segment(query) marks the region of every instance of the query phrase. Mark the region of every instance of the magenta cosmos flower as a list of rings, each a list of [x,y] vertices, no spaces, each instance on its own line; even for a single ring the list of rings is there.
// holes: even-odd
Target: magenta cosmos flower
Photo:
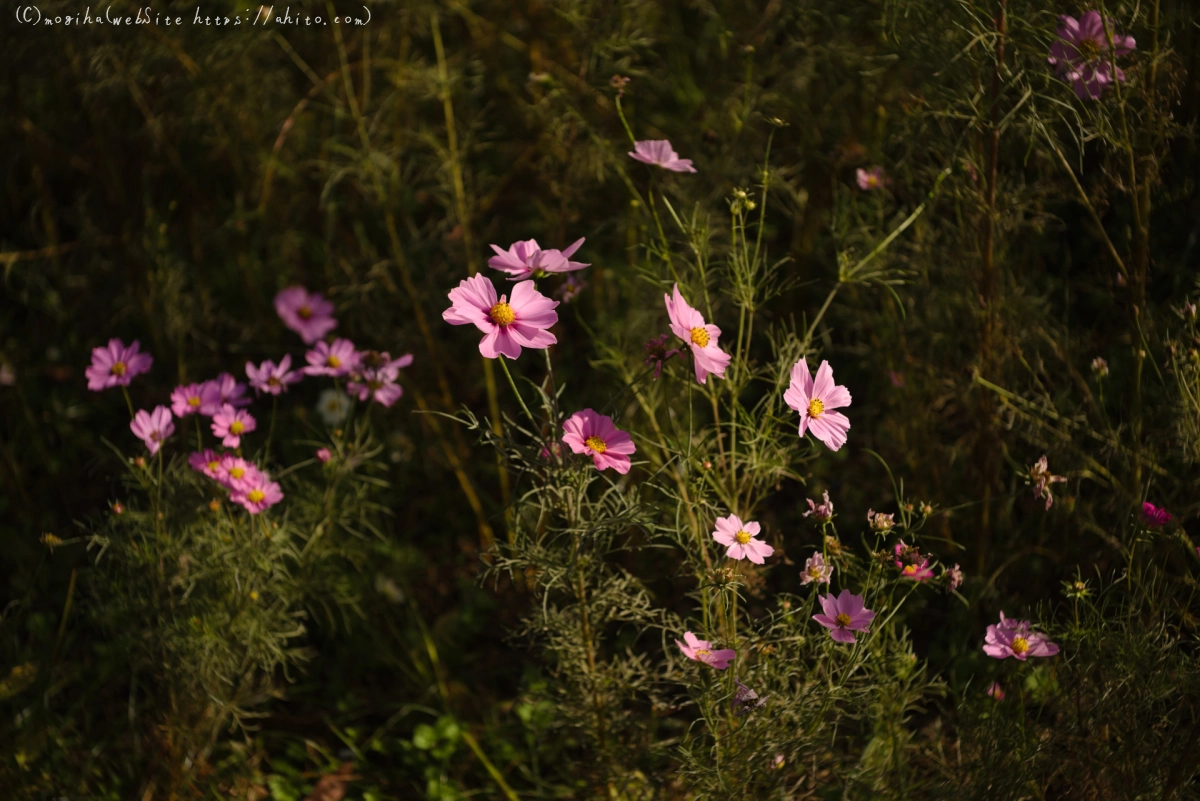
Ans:
[[[868,632],[867,626],[876,616],[875,612],[865,609],[863,596],[854,595],[847,589],[843,589],[837,598],[830,594],[818,597],[824,612],[813,616],[814,620],[831,630],[831,636],[836,641],[846,643],[856,642],[853,631]]]
[[[859,188],[865,191],[869,191],[883,188],[886,182],[882,166],[874,166],[868,169],[858,168],[856,171],[856,181]]]
[[[764,564],[764,558],[772,555],[774,551],[772,546],[755,538],[760,532],[760,526],[757,522],[751,521],[744,523],[734,514],[727,517],[718,517],[715,521],[715,531],[711,533],[714,540],[727,547],[726,555],[730,558],[736,560],[748,559],[755,564]]]
[[[518,358],[523,347],[543,349],[557,342],[556,338],[548,329],[558,322],[557,313],[552,310],[560,303],[549,299],[537,291],[533,281],[522,281],[513,287],[511,303],[504,294],[498,297],[494,285],[486,276],[475,275],[460,282],[459,286],[448,293],[453,306],[443,312],[443,319],[454,325],[473,324],[485,334],[479,345],[480,353],[487,358],[497,358],[501,353],[511,359]]]
[[[232,490],[244,488],[245,482],[251,479],[258,469],[255,465],[231,453],[226,453],[221,456],[217,471],[216,481],[224,486]]]
[[[270,481],[269,475],[259,469],[255,468],[249,471],[239,487],[232,490],[230,494],[231,501],[240,504],[252,515],[259,513],[281,501],[284,496],[278,483]]]
[[[833,451],[837,451],[846,441],[850,423],[844,415],[833,410],[849,406],[852,402],[850,394],[845,386],[834,384],[832,370],[827,361],[821,361],[814,380],[809,371],[806,358],[802,357],[793,367],[789,389],[784,393],[784,399],[790,408],[800,412],[799,435],[803,437],[807,429]]]
[[[239,447],[241,436],[256,429],[256,420],[247,411],[236,409],[231,404],[224,404],[212,419],[211,427],[214,435],[223,438],[222,442],[224,446],[234,448]]]
[[[311,376],[324,375],[334,377],[347,376],[359,366],[360,355],[350,340],[338,338],[332,344],[322,341],[306,353],[307,366],[302,368],[302,372]]]
[[[895,567],[900,570],[900,576],[919,582],[923,582],[933,577],[934,572],[929,563],[929,559],[919,553],[915,546],[908,546],[901,539],[894,547],[894,553],[897,558],[894,561]]]
[[[1113,66],[1111,55],[1124,56],[1136,48],[1134,37],[1117,35],[1111,19],[1108,26],[1112,34],[1113,47],[1110,54],[1108,39],[1100,12],[1093,10],[1085,13],[1078,20],[1065,14],[1059,17],[1058,40],[1050,47],[1047,61],[1056,68],[1058,76],[1071,83],[1076,94],[1081,99],[1099,99],[1105,86],[1113,82]],[[1115,68],[1116,81],[1124,81],[1125,77],[1121,68]]]
[[[348,393],[362,401],[372,398],[386,407],[393,405],[403,394],[403,388],[398,384],[399,370],[412,364],[413,356],[410,352],[393,361],[388,353],[367,353],[361,361],[359,370],[355,375],[355,380],[348,382],[347,387]]]
[[[92,364],[84,371],[88,381],[88,390],[99,391],[116,386],[129,386],[133,377],[148,372],[153,362],[152,355],[139,352],[140,346],[138,340],[134,340],[127,348],[120,339],[109,339],[107,346],[94,348],[92,352]]]
[[[201,473],[214,480],[221,481],[224,474],[221,470],[221,457],[211,449],[206,449],[200,452],[195,452],[189,455],[188,461],[193,470]]]
[[[644,140],[635,142],[635,151],[627,152],[630,157],[643,163],[658,166],[669,171],[695,173],[696,169],[692,165],[692,159],[681,159],[671,146],[669,140]]]
[[[676,283],[671,297],[664,294],[664,300],[670,321],[670,328],[675,335],[689,344],[693,353],[695,374],[699,383],[704,384],[709,373],[723,379],[725,371],[732,357],[720,349],[717,344],[722,331],[715,325],[707,324],[700,312],[690,306],[682,296]]]
[[[636,452],[636,447],[628,433],[616,428],[611,418],[586,407],[563,422],[564,435],[561,440],[577,454],[590,454],[597,470],[604,470],[610,467],[620,474],[627,474],[631,466],[630,456]]]
[[[195,414],[210,416],[220,407],[220,395],[219,388],[211,382],[186,384],[175,388],[170,397],[171,401],[171,409],[175,417],[181,418],[188,415]]]
[[[1160,508],[1148,502],[1144,502],[1141,515],[1143,523],[1150,527],[1161,527],[1173,519],[1173,515],[1163,508]]]
[[[806,499],[809,506],[809,510],[802,515],[806,517],[813,515],[817,521],[824,523],[830,521],[833,515],[833,505],[829,497],[829,493],[826,489],[823,493],[823,503],[817,504],[811,499]]]
[[[714,650],[711,642],[700,640],[690,631],[685,633],[683,643],[676,639],[676,644],[689,659],[703,663],[719,670],[724,670],[736,657],[736,651],[731,649],[724,649]]]
[[[988,696],[996,701],[1002,701],[1005,696],[1004,690],[998,682],[993,681],[986,689],[986,693]]]
[[[221,405],[229,404],[235,407],[243,407],[251,404],[251,399],[246,397],[247,385],[236,381],[232,374],[225,372],[220,374],[217,378],[210,380],[207,384],[216,388],[219,398],[216,408],[211,411],[202,413],[208,415],[213,414]]]
[[[257,393],[266,393],[272,395],[278,395],[287,391],[288,386],[303,380],[303,374],[299,371],[291,371],[292,359],[290,354],[285,354],[278,364],[270,360],[265,360],[257,367],[252,363],[248,361],[244,367],[251,386]]]
[[[1012,656],[1024,662],[1029,656],[1044,657],[1053,656],[1059,652],[1059,647],[1048,640],[1044,635],[1030,630],[1031,622],[1008,619],[1001,611],[999,624],[988,625],[983,649],[986,654],[997,659],[1004,659]]]
[[[310,345],[323,337],[337,326],[337,321],[331,316],[335,306],[319,294],[309,293],[304,287],[294,286],[280,291],[276,296],[274,302],[277,313],[287,327],[300,335],[305,343]]]
[[[171,411],[165,406],[159,405],[151,412],[139,410],[130,424],[131,431],[145,443],[151,455],[157,454],[163,441],[175,431]]]
[[[807,585],[813,582],[822,583],[829,583],[833,572],[833,566],[826,563],[821,552],[817,551],[806,561],[804,569],[801,574],[801,580],[803,585]]]
[[[497,254],[489,258],[488,265],[493,268],[507,273],[510,280],[518,281],[542,276],[551,273],[565,273],[580,270],[591,265],[587,263],[571,261],[570,257],[585,243],[585,238],[580,238],[564,250],[552,249],[542,250],[535,239],[514,242],[506,252],[495,244],[489,245]]]

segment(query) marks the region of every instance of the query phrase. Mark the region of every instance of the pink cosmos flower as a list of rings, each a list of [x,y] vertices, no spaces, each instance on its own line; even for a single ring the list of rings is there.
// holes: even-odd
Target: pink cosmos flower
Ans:
[[[669,171],[695,173],[696,169],[692,165],[692,159],[681,159],[671,146],[669,140],[644,140],[635,142],[635,151],[628,152],[629,157],[644,163],[658,166]]]
[[[322,341],[306,353],[307,366],[302,368],[302,372],[309,376],[323,375],[338,377],[348,375],[359,366],[360,355],[350,340],[338,338],[332,344]]]
[[[574,414],[563,423],[564,434],[562,440],[576,454],[590,454],[598,471],[612,467],[618,474],[627,474],[631,466],[630,456],[636,452],[636,447],[628,433],[616,428],[611,418],[586,408]]]
[[[247,391],[247,385],[236,381],[232,374],[225,372],[205,383],[210,387],[215,388],[218,397],[215,405],[202,409],[201,414],[211,417],[223,404],[229,404],[235,407],[243,407],[251,404],[251,399],[245,396]]]
[[[810,509],[802,515],[805,517],[813,515],[817,521],[824,523],[830,521],[833,515],[833,505],[829,497],[829,493],[826,489],[823,493],[823,502],[818,505],[811,499],[806,499]]]
[[[998,682],[993,681],[986,689],[986,693],[988,696],[996,701],[1002,701],[1005,696],[1004,690]]]
[[[153,362],[151,354],[139,353],[140,346],[138,340],[134,340],[127,348],[120,339],[109,339],[107,346],[94,348],[92,352],[92,364],[84,371],[88,381],[88,389],[92,391],[100,391],[116,386],[129,386],[133,377],[148,372]]]
[[[255,469],[243,482],[241,487],[233,489],[230,494],[231,501],[240,504],[252,515],[258,514],[281,501],[284,496],[278,483],[270,481],[269,476],[265,472]]]
[[[558,315],[553,310],[560,302],[550,300],[537,291],[533,281],[522,281],[513,287],[511,303],[504,294],[498,298],[493,283],[483,275],[475,275],[460,282],[459,286],[448,293],[453,306],[443,312],[443,319],[454,325],[473,324],[485,334],[479,345],[480,353],[487,358],[497,358],[501,353],[511,359],[518,358],[523,347],[543,349],[557,342],[556,337],[547,330],[557,323]]]
[[[255,476],[259,471],[255,465],[231,453],[226,453],[221,456],[216,472],[216,480],[223,485],[231,490],[244,488],[248,482],[253,481]]]
[[[257,368],[253,363],[248,361],[244,367],[251,386],[257,393],[267,393],[275,396],[287,391],[288,385],[296,383],[303,379],[303,373],[299,371],[291,371],[292,358],[289,354],[285,354],[277,365],[272,360],[265,360]]]
[[[1000,623],[988,626],[983,649],[986,654],[994,658],[1003,659],[1012,656],[1024,662],[1029,656],[1044,657],[1053,656],[1059,652],[1059,647],[1048,640],[1043,634],[1030,631],[1030,621],[1018,621],[1006,618],[1001,611]]]
[[[1045,497],[1045,509],[1049,511],[1053,502],[1053,495],[1050,485],[1067,481],[1067,477],[1052,475],[1048,467],[1047,455],[1043,455],[1036,463],[1029,468],[1029,479],[1033,488],[1034,499]]]
[[[1109,369],[1107,361],[1103,358],[1098,356],[1093,359],[1091,363],[1091,368],[1098,378],[1103,378],[1109,376]]]
[[[1079,20],[1067,15],[1060,15],[1057,34],[1060,40],[1051,46],[1047,61],[1056,68],[1058,75],[1071,83],[1078,98],[1095,100],[1099,98],[1105,86],[1113,82],[1113,67],[1105,26],[1099,11],[1092,10],[1083,14]],[[1120,57],[1135,50],[1136,42],[1132,36],[1122,36],[1116,33],[1113,23],[1108,20],[1113,42],[1112,54]],[[1118,82],[1126,80],[1123,71],[1117,67],[1115,75]]]
[[[130,424],[131,431],[145,443],[151,455],[157,454],[163,441],[173,433],[175,429],[170,411],[167,407],[160,405],[151,412],[139,410]]]
[[[362,401],[372,398],[386,407],[393,405],[403,394],[403,389],[397,382],[399,375],[399,370],[412,364],[413,356],[410,352],[395,360],[391,359],[388,353],[372,353],[364,355],[354,381],[347,382],[347,392]]]
[[[676,283],[671,297],[664,294],[664,300],[670,321],[670,328],[675,335],[689,344],[693,355],[695,375],[699,383],[705,384],[707,377],[710,373],[720,378],[724,378],[725,371],[732,357],[720,349],[717,344],[722,331],[715,325],[707,324],[700,312],[690,306],[682,296]]]
[[[894,513],[885,514],[883,513],[876,513],[873,509],[869,509],[867,516],[868,523],[873,530],[881,532],[885,532],[894,527]]]
[[[820,551],[816,551],[806,562],[801,577],[802,584],[807,585],[813,582],[822,583],[829,583],[834,569],[833,566],[826,563],[822,554]]]
[[[310,345],[323,337],[337,326],[337,321],[331,316],[335,306],[319,294],[309,293],[304,287],[294,286],[280,291],[275,298],[275,309],[286,326],[300,335],[305,343]]]
[[[1149,527],[1156,528],[1164,525],[1173,519],[1173,515],[1163,508],[1159,508],[1148,502],[1144,502],[1142,509],[1142,522]]]
[[[885,185],[886,180],[882,166],[874,166],[868,169],[858,168],[856,171],[856,180],[857,184],[861,190],[868,191],[880,189]]]
[[[836,451],[846,442],[847,432],[851,426],[844,414],[832,410],[851,405],[851,396],[845,386],[834,384],[832,370],[827,361],[822,361],[813,380],[807,365],[806,358],[802,357],[793,367],[789,389],[784,393],[784,399],[788,406],[801,414],[798,434],[802,437],[808,429],[831,450]]]
[[[716,530],[712,533],[713,539],[722,545],[727,546],[727,557],[736,560],[748,559],[755,564],[764,564],[764,559],[774,553],[773,547],[762,541],[754,538],[760,533],[760,525],[756,522],[751,521],[744,523],[734,514],[727,517],[717,517],[715,523]]]
[[[583,290],[587,286],[587,282],[575,274],[569,274],[554,293],[554,296],[558,298],[565,304],[572,302]]]
[[[316,450],[316,458],[322,463],[327,463],[331,458],[331,453],[329,449],[323,447]]]
[[[703,663],[719,670],[724,670],[736,657],[736,651],[731,649],[713,650],[712,643],[697,638],[691,631],[685,633],[683,643],[676,639],[676,643],[680,649],[689,659]]]
[[[203,451],[190,454],[188,460],[191,468],[221,483],[225,474],[221,471],[221,457],[210,448]]]
[[[919,553],[915,547],[906,545],[901,539],[894,547],[894,552],[897,557],[894,562],[895,567],[899,569],[902,577],[911,579],[918,582],[923,582],[933,577],[934,573],[929,564],[929,559]]]
[[[202,384],[195,383],[176,387],[171,396],[171,408],[175,417],[181,418],[187,415],[198,414],[209,416],[220,406],[220,396],[219,389],[211,382],[206,382]]]
[[[953,568],[946,570],[945,575],[948,580],[948,588],[953,591],[959,588],[964,580],[964,574],[959,564],[956,563]]]
[[[818,597],[824,613],[812,616],[814,620],[831,630],[831,637],[836,641],[846,643],[856,642],[853,631],[868,633],[867,627],[877,614],[873,611],[865,609],[863,596],[854,595],[847,589],[843,589],[836,600],[832,594]]]
[[[222,444],[227,447],[236,448],[240,446],[240,440],[242,435],[256,429],[256,419],[244,410],[235,409],[232,405],[225,403],[213,417],[211,425],[213,434],[218,437],[223,437]]]
[[[670,334],[664,334],[659,337],[648,341],[643,344],[647,355],[645,361],[645,366],[655,366],[654,379],[657,380],[661,375],[664,362],[677,355],[682,355],[682,351],[675,349],[668,350],[666,344],[669,338]]]
[[[565,249],[561,250],[556,249],[542,250],[535,239],[514,242],[506,252],[496,245],[489,245],[497,254],[489,258],[488,265],[493,268],[507,273],[510,280],[518,281],[542,276],[551,273],[565,273],[580,270],[591,265],[587,263],[577,262],[568,260],[585,243],[585,238],[580,238]]]

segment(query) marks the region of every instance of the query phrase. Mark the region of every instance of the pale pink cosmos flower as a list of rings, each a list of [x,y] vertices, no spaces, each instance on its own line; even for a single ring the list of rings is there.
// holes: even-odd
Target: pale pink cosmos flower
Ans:
[[[232,490],[243,488],[249,482],[253,481],[258,469],[255,465],[232,453],[226,453],[221,456],[216,472],[216,480],[224,486]]]
[[[1173,515],[1164,508],[1160,508],[1148,502],[1144,502],[1141,515],[1143,523],[1152,528],[1161,527],[1173,519]]]
[[[1019,621],[1005,618],[1004,613],[1000,612],[1000,623],[988,626],[983,649],[986,654],[994,658],[1003,659],[1013,656],[1024,662],[1029,656],[1044,657],[1053,656],[1059,652],[1059,647],[1048,640],[1043,634],[1031,631],[1029,621]]]
[[[773,546],[755,538],[760,532],[761,528],[757,522],[751,521],[744,523],[734,514],[727,517],[718,517],[715,521],[715,530],[712,534],[713,540],[727,547],[726,557],[736,560],[748,559],[755,564],[764,564],[764,559],[774,553]]]
[[[316,450],[316,458],[322,463],[326,463],[330,461],[332,455],[330,450],[323,447]]]
[[[869,509],[867,516],[868,523],[873,530],[880,532],[884,532],[888,531],[894,527],[894,513],[885,514],[883,513],[876,513],[873,509]]]
[[[241,436],[256,429],[256,419],[246,411],[237,409],[227,403],[213,416],[211,426],[214,435],[223,438],[222,444],[227,447],[236,448],[240,446]]]
[[[99,391],[117,386],[129,386],[133,377],[148,372],[151,367],[153,360],[150,354],[139,352],[140,346],[138,340],[134,340],[127,348],[120,339],[114,338],[109,340],[107,346],[94,348],[92,352],[92,364],[84,371],[88,381],[88,390]]]
[[[695,376],[699,383],[706,384],[707,377],[710,373],[720,378],[724,378],[725,371],[731,360],[731,356],[720,349],[717,344],[722,331],[715,325],[707,324],[701,313],[689,305],[680,292],[678,284],[674,284],[672,296],[664,295],[664,300],[670,321],[670,328],[675,335],[689,344],[693,355]]]
[[[1032,485],[1034,498],[1037,499],[1045,497],[1045,509],[1049,511],[1053,502],[1052,484],[1066,482],[1067,478],[1062,476],[1052,475],[1048,467],[1047,455],[1043,455],[1036,463],[1029,468],[1029,480]]]
[[[783,396],[787,405],[800,413],[799,434],[802,438],[808,430],[834,452],[846,443],[847,433],[851,426],[849,420],[841,413],[833,410],[851,405],[853,399],[845,386],[834,384],[832,370],[827,361],[821,361],[814,380],[810,373],[804,356],[792,368],[790,386]]]
[[[564,421],[562,442],[569,446],[574,453],[591,455],[596,469],[604,470],[610,467],[620,474],[627,474],[631,466],[630,456],[636,452],[636,447],[628,433],[616,428],[611,418],[586,407]]]
[[[338,338],[332,344],[322,341],[316,343],[315,347],[306,353],[307,366],[302,368],[302,372],[311,376],[323,375],[337,377],[348,375],[358,367],[361,355],[357,352],[352,342],[348,339]]]
[[[957,562],[952,568],[946,570],[945,573],[948,583],[948,589],[952,591],[958,589],[964,581],[964,573]]]
[[[278,364],[270,360],[265,360],[257,367],[251,362],[246,362],[245,369],[251,387],[258,393],[265,393],[276,396],[287,391],[289,385],[299,382],[303,379],[303,372],[291,370],[292,359],[290,354],[285,354]]]
[[[448,293],[453,306],[443,312],[443,319],[454,325],[473,324],[485,334],[479,345],[480,353],[486,358],[496,358],[501,354],[511,359],[518,359],[523,347],[543,349],[557,342],[556,338],[548,329],[557,323],[558,317],[554,309],[560,302],[551,300],[538,292],[533,281],[524,281],[514,285],[511,302],[506,294],[498,297],[494,285],[484,275],[475,275],[460,282],[459,286]]]
[[[507,273],[510,280],[518,281],[538,277],[552,273],[565,273],[584,269],[591,264],[569,260],[571,256],[584,244],[586,238],[580,238],[564,250],[552,249],[542,250],[535,239],[519,241],[512,244],[506,252],[495,244],[489,245],[497,254],[489,258],[488,265],[493,268]]]
[[[281,501],[284,496],[278,483],[270,481],[270,477],[265,472],[255,469],[243,482],[241,486],[232,490],[230,494],[230,500],[241,505],[252,515],[258,514]]]
[[[801,574],[801,579],[803,586],[814,582],[821,583],[829,583],[834,569],[832,565],[826,563],[821,552],[817,551],[806,561],[804,569]]]
[[[877,614],[865,608],[863,596],[853,594],[847,589],[843,589],[837,598],[830,594],[818,597],[824,613],[815,615],[813,619],[830,630],[831,636],[835,641],[846,643],[856,642],[853,631],[868,633],[868,626]]]
[[[209,410],[202,410],[201,414],[211,417],[223,404],[229,404],[235,407],[243,407],[251,404],[251,399],[246,396],[247,384],[238,382],[231,373],[225,372],[220,374],[216,378],[206,382],[210,387],[215,387],[218,394],[218,402]]]
[[[157,454],[163,441],[173,433],[175,429],[171,412],[166,406],[159,405],[151,412],[139,410],[130,424],[131,431],[145,443],[151,455]]]
[[[387,352],[380,353],[370,352],[363,355],[358,372],[347,385],[347,392],[361,401],[371,398],[388,408],[403,395],[403,388],[397,383],[400,369],[407,367],[412,364],[414,356],[410,353],[393,360]]]
[[[823,493],[823,503],[817,504],[811,499],[806,499],[809,506],[809,511],[803,513],[804,518],[813,515],[817,521],[824,523],[830,521],[833,515],[833,505],[829,497],[829,493],[826,489]]]
[[[657,166],[670,171],[695,173],[696,169],[692,165],[692,159],[681,159],[671,146],[669,140],[644,140],[635,142],[635,151],[628,152],[629,157],[644,163]]]
[[[986,688],[986,693],[988,696],[996,701],[1001,701],[1005,698],[1005,693],[999,682],[994,681]]]
[[[277,313],[287,327],[300,335],[305,343],[310,345],[323,337],[337,326],[337,321],[332,316],[334,305],[318,293],[309,293],[304,287],[294,286],[280,291],[276,296],[274,302]]]
[[[1108,20],[1113,45],[1110,49],[1103,19],[1099,11],[1093,10],[1085,12],[1078,20],[1068,15],[1059,16],[1058,41],[1051,46],[1047,60],[1055,67],[1059,76],[1072,84],[1075,94],[1081,99],[1098,99],[1106,85],[1114,82],[1113,64],[1110,55],[1123,56],[1137,48],[1133,36],[1122,36],[1116,33],[1112,20]],[[1118,67],[1115,71],[1116,80],[1125,81],[1124,72]]]
[[[856,171],[856,181],[859,188],[865,191],[870,191],[883,188],[886,182],[882,166],[874,166],[868,169],[858,168]]]
[[[897,557],[894,562],[895,567],[900,570],[901,576],[919,582],[923,582],[933,577],[934,573],[928,558],[919,553],[915,546],[907,546],[901,539],[894,547],[894,552]]]
[[[211,449],[206,449],[200,452],[194,452],[189,455],[188,462],[192,469],[220,482],[223,480],[224,474],[221,470],[221,456],[217,454]]]
[[[181,418],[188,415],[195,414],[210,416],[220,404],[220,391],[212,382],[204,382],[178,386],[171,394],[171,408],[175,417]]]
[[[736,651],[731,649],[724,649],[714,650],[712,643],[697,638],[691,631],[684,633],[684,643],[678,640],[674,641],[687,658],[710,666],[718,670],[724,670],[736,657]]]

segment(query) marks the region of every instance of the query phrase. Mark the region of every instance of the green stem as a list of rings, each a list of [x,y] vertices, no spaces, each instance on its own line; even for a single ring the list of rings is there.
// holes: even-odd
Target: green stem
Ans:
[[[626,118],[623,111],[620,94],[618,94],[615,99],[615,106],[620,120],[629,138],[632,145],[636,148],[636,139]]]
[[[504,373],[509,383],[525,414],[533,425],[536,427],[536,420],[530,411],[518,389],[507,365],[507,358],[502,355],[496,359],[500,362]]]
[[[122,385],[121,389],[127,404],[131,420],[133,419],[135,415],[130,395],[126,386]]]

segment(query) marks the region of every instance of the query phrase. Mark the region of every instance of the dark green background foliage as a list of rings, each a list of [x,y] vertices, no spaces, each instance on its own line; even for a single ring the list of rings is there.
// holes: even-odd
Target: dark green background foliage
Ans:
[[[1,23],[0,361],[16,379],[0,386],[0,792],[4,798],[349,798],[705,798],[1200,798],[1200,670],[1197,666],[1200,368],[1194,302],[1200,254],[1200,164],[1193,135],[1200,95],[1200,29],[1192,0],[1113,1],[1106,10],[1139,45],[1122,63],[1128,80],[1096,102],[1080,102],[1044,61],[1060,14],[1091,8],[1069,0],[373,1],[367,27],[38,27]],[[429,412],[519,415],[498,368],[480,363],[475,332],[442,323],[447,290],[485,265],[489,245],[529,238],[559,248],[585,235],[586,289],[560,311],[552,357],[564,408],[616,412],[647,455],[647,411],[621,392],[642,366],[642,342],[667,330],[660,299],[676,263],[732,264],[730,200],[769,188],[760,234],[775,271],[745,357],[761,366],[776,358],[764,332],[790,332],[811,361],[828,358],[854,398],[848,446],[778,467],[754,507],[781,559],[745,579],[743,596],[762,656],[756,679],[776,689],[774,712],[747,721],[738,762],[713,770],[709,673],[665,666],[698,595],[665,530],[666,478],[635,466],[641,489],[593,496],[598,524],[590,608],[542,593],[558,576],[573,577],[579,548],[519,550],[534,494],[547,490],[533,454],[504,441],[505,473],[481,432]],[[400,402],[334,430],[319,421],[314,380],[283,396],[271,456],[289,472],[287,511],[263,537],[211,512],[207,487],[170,448],[161,479],[127,463],[139,450],[118,392],[88,393],[83,371],[96,344],[138,338],[156,363],[130,387],[136,407],[161,404],[174,386],[302,348],[272,312],[275,292],[298,283],[335,301],[340,334],[363,348],[415,355]],[[866,575],[865,512],[930,500],[921,546],[967,572],[961,600],[924,588],[904,605],[868,673],[844,677],[780,610],[812,601],[797,572],[821,535],[802,514],[824,488],[834,497],[851,575]],[[979,645],[1000,611],[1041,621],[1063,652],[1034,666],[988,660]],[[630,160],[611,77],[629,77],[620,103],[638,138],[669,138],[698,174],[655,173]],[[598,627],[613,666],[601,688],[571,634],[580,608],[609,610]],[[728,350],[742,304],[726,279],[708,278]],[[1062,482],[1048,511],[1023,480],[1043,452]],[[841,274],[921,209],[873,263],[875,280],[838,282]],[[676,360],[646,392],[665,410],[691,369]],[[1172,510],[1174,522],[1152,532],[1137,524],[1144,499]],[[855,168],[884,165],[887,191],[859,192]],[[840,688],[804,704],[787,693],[811,677]],[[352,3],[291,2],[291,11],[329,16]],[[529,351],[512,369],[540,383],[542,356]],[[198,3],[160,0],[153,9],[192,19]],[[199,3],[204,14],[246,14],[241,2]],[[45,0],[42,14],[80,13],[79,3]],[[324,471],[310,457],[323,444],[338,454]],[[1003,704],[983,696],[993,678],[1007,687]],[[663,237],[644,200],[657,196]]]

